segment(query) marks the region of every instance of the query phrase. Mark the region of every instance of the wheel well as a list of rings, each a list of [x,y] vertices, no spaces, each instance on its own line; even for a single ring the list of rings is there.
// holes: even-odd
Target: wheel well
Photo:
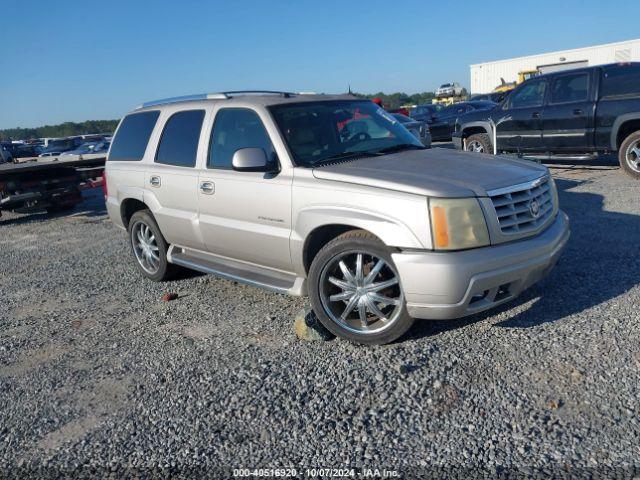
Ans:
[[[334,224],[319,227],[312,231],[308,236],[305,242],[303,258],[305,270],[308,273],[313,260],[322,247],[335,238],[344,233],[351,230],[360,230],[356,227],[347,225]]]
[[[477,126],[466,128],[463,130],[463,134],[464,138],[467,138],[472,135],[477,134],[484,134],[488,133],[483,127]]]
[[[130,198],[123,201],[121,207],[121,218],[126,229],[132,216],[135,212],[149,208],[146,204],[139,200]]]
[[[622,143],[626,138],[627,136],[636,131],[640,131],[640,119],[634,119],[625,122],[620,126],[617,133],[615,149],[619,149]]]

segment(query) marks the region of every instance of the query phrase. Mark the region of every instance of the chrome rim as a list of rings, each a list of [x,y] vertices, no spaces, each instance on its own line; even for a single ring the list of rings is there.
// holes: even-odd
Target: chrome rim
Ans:
[[[155,274],[159,269],[160,265],[159,248],[155,237],[150,227],[142,221],[138,221],[133,225],[132,230],[131,239],[134,253],[139,264],[148,274]]]
[[[631,144],[627,150],[626,155],[626,160],[629,167],[636,172],[640,173],[640,140]]]
[[[475,140],[470,142],[467,145],[467,151],[470,151],[480,153],[484,153],[484,147],[479,141]]]
[[[362,251],[349,251],[335,255],[324,267],[320,276],[320,298],[325,311],[332,321],[351,332],[362,334],[378,333],[390,327],[398,318],[402,311],[404,300],[397,273],[393,266],[375,255]]]

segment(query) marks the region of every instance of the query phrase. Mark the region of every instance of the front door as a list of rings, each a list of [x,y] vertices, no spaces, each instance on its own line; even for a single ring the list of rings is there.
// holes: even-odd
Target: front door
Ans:
[[[543,128],[543,140],[546,150],[551,152],[574,151],[584,152],[594,145],[594,114],[593,110],[594,102],[590,100],[590,88],[592,72],[583,71],[559,75],[550,82],[549,99],[544,111]]]
[[[206,167],[200,171],[198,191],[199,201],[199,223],[203,238],[209,252],[226,257],[286,271],[292,270],[289,242],[291,231],[291,196],[292,180],[291,171],[275,173],[251,172],[240,172],[232,169],[232,157],[237,150],[243,148],[262,148],[270,159],[278,161],[270,138],[258,113],[249,108],[222,108],[217,111],[210,139],[209,154]]]
[[[525,82],[510,94],[504,109],[496,111],[495,123],[497,146],[498,151],[543,151],[542,128],[543,106],[547,83],[544,79]]]

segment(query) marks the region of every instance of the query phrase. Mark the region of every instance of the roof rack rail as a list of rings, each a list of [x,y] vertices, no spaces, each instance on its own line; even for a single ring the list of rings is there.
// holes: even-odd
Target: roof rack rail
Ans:
[[[145,102],[137,107],[136,109],[146,108],[146,107],[163,105],[182,102],[187,101],[191,101],[211,99],[223,99],[228,98],[225,94],[213,93],[211,94],[197,94],[181,96],[172,97]]]
[[[153,106],[157,106],[188,101],[192,101],[212,99],[228,99],[235,96],[259,94],[279,95],[288,98],[296,95],[297,93],[280,91],[258,90],[241,90],[239,91],[232,91],[204,94],[197,94],[172,97],[145,102],[137,107],[135,109],[140,109]]]
[[[291,92],[278,91],[264,90],[239,90],[237,91],[231,91],[221,92],[222,95],[226,95],[228,98],[233,96],[242,95],[246,95],[257,94],[255,95],[263,94],[280,95],[286,98],[296,95],[295,93]]]

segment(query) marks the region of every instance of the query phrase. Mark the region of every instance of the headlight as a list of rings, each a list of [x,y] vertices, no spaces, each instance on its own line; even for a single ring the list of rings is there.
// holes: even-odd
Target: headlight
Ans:
[[[448,199],[431,198],[429,202],[430,214],[434,248],[438,250],[458,250],[485,246],[489,245],[489,235],[484,215],[477,199],[473,198]]]
[[[552,198],[553,214],[557,213],[559,206],[557,187],[555,182],[551,174],[549,174],[549,179],[551,195]]]

